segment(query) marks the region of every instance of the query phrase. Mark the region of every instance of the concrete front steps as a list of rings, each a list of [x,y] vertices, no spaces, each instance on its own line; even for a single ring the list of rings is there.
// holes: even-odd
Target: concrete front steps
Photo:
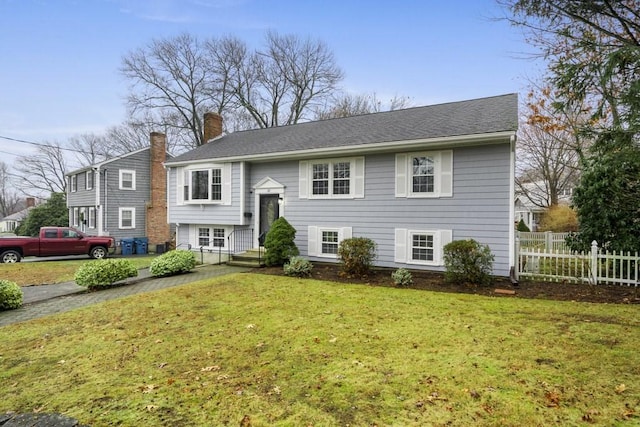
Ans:
[[[241,253],[231,255],[230,259],[227,261],[227,265],[233,266],[254,268],[257,267],[261,267],[265,266],[264,261],[265,250],[262,248],[254,248]]]

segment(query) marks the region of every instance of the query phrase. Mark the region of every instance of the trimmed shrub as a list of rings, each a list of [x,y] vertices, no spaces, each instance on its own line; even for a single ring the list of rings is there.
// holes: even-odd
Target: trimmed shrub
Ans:
[[[312,263],[308,260],[302,257],[298,256],[293,256],[284,266],[284,274],[288,276],[299,277],[310,277],[313,267]]]
[[[21,289],[19,285],[14,282],[7,280],[0,280],[0,310],[6,310],[15,309],[21,307],[23,302],[23,294]]]
[[[342,240],[338,248],[338,254],[342,264],[343,269],[345,273],[359,277],[366,276],[370,271],[376,258],[376,252],[377,248],[375,243],[371,238],[357,237]]]
[[[284,265],[290,258],[299,254],[299,250],[295,244],[296,229],[288,223],[288,222],[283,216],[274,221],[265,238],[264,246],[266,250],[265,257],[265,264],[269,266]]]
[[[413,283],[412,276],[411,272],[404,268],[399,268],[392,273],[392,278],[396,286],[408,286]]]
[[[101,259],[94,261],[88,262],[80,266],[76,272],[74,278],[76,284],[92,289],[97,289],[111,286],[116,282],[123,280],[130,277],[136,277],[138,273],[137,269],[131,261],[126,259]]]
[[[472,239],[454,241],[444,246],[445,280],[454,283],[468,283],[484,285],[490,284],[491,280],[491,274],[494,259],[494,255],[492,254],[488,245],[483,245]]]
[[[196,265],[195,253],[187,250],[172,250],[153,259],[150,265],[150,272],[152,276],[166,276],[190,272]]]

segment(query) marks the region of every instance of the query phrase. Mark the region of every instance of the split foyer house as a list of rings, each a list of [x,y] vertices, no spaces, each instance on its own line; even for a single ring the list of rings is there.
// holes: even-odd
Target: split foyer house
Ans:
[[[124,238],[147,238],[149,247],[156,245],[164,245],[171,237],[166,215],[166,174],[163,163],[167,160],[166,145],[166,136],[161,133],[150,133],[150,146],[94,164],[67,174],[67,205],[69,209],[69,225],[92,235],[114,237],[118,243]]]
[[[278,127],[237,132],[222,136],[222,118],[215,114],[205,114],[205,145],[164,162],[167,169],[168,221],[176,225],[176,246],[233,253],[248,247],[258,247],[273,221],[283,215],[296,230],[296,243],[302,255],[313,261],[336,261],[338,245],[344,238],[369,237],[377,244],[377,266],[443,270],[443,246],[452,240],[473,239],[488,245],[495,256],[494,274],[507,276],[514,263],[514,192],[515,138],[518,120],[516,94],[499,96]]]

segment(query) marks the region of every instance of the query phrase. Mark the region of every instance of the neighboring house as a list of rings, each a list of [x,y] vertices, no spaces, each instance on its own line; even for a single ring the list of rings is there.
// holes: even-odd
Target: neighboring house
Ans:
[[[29,197],[26,199],[26,203],[21,206],[26,206],[18,211],[1,219],[0,222],[0,232],[5,232],[13,233],[23,220],[28,216],[29,212],[35,205],[35,198]]]
[[[494,274],[507,276],[514,263],[514,202],[515,138],[518,120],[516,94],[277,127],[238,132],[221,137],[222,119],[216,114],[205,115],[205,145],[168,160],[168,220],[176,226],[176,241],[179,246],[212,251],[219,249],[235,252],[241,249],[238,236],[256,248],[275,219],[283,215],[297,231],[295,242],[303,256],[313,261],[336,261],[339,242],[348,237],[368,237],[377,243],[377,266],[443,270],[443,246],[452,240],[473,239],[488,245],[495,256]]]
[[[548,210],[549,199],[544,189],[544,182],[540,182],[523,183],[523,191],[516,191],[514,206],[515,206],[515,222],[517,223],[522,219],[532,232],[537,231],[543,214]],[[570,204],[573,187],[568,187],[559,194],[558,200],[559,204]]]
[[[79,169],[67,174],[67,205],[69,209],[69,225],[89,234],[101,236],[105,235],[114,237],[119,244],[122,238],[148,237],[149,248],[170,241],[170,232],[166,215],[166,174],[163,163],[167,159],[165,134],[151,133],[150,146]]]

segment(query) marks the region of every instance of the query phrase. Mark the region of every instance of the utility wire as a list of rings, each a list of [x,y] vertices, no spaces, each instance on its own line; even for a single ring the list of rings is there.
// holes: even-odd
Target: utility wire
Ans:
[[[63,150],[75,152],[85,154],[89,154],[85,151],[79,150],[71,148],[67,148],[62,146],[57,146],[49,144],[41,143],[13,138],[5,136],[0,135],[0,139],[3,139],[15,142],[28,144],[40,147],[55,148]]]

